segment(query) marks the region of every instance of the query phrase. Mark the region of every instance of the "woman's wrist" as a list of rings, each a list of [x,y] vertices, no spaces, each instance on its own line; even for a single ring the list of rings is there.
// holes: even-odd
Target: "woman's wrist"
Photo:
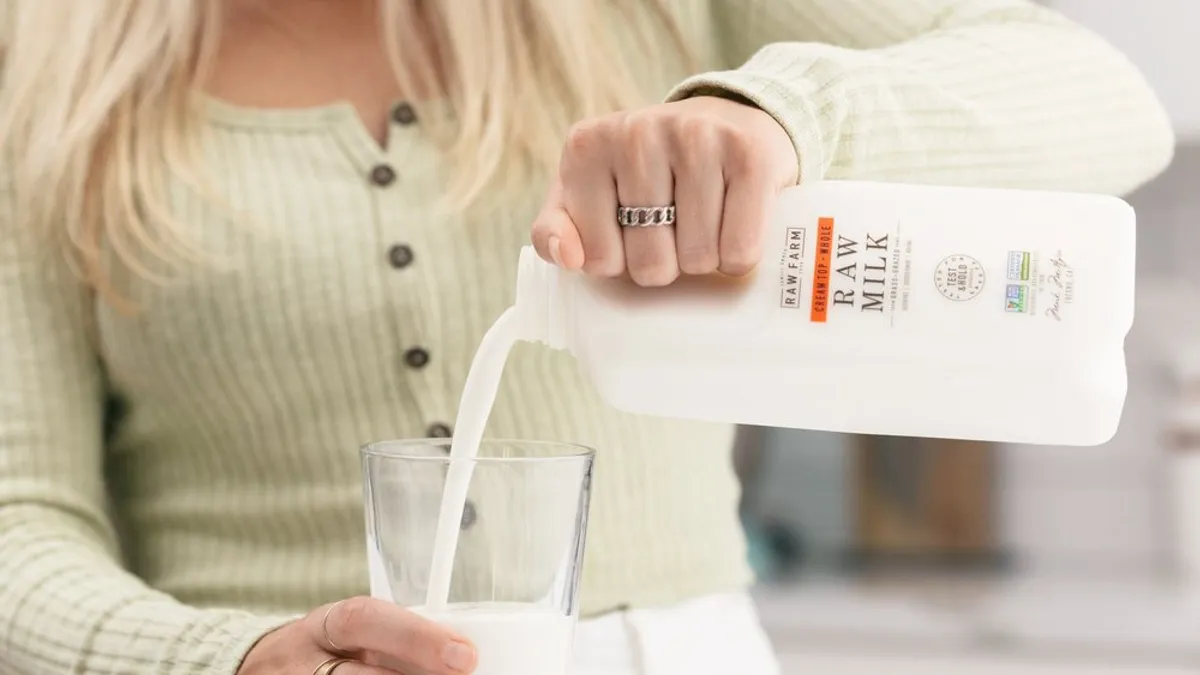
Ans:
[[[208,638],[202,638],[198,644],[201,659],[207,650],[203,645],[213,640],[221,642],[222,646],[215,659],[194,672],[198,675],[236,675],[249,652],[265,637],[280,628],[303,618],[304,614],[259,616],[249,615],[239,612],[237,617],[213,626],[213,631]],[[172,673],[193,671],[171,669]],[[186,668],[186,663],[172,666]]]

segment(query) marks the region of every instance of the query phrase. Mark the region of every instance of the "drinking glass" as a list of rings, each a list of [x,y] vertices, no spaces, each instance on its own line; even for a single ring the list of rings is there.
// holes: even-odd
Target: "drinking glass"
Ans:
[[[371,596],[390,600],[452,627],[474,642],[480,654],[477,675],[561,675],[568,672],[575,624],[578,616],[578,592],[586,535],[594,452],[586,447],[559,443],[523,441],[483,441],[475,458],[449,460],[450,440],[381,441],[361,448]],[[446,606],[426,606],[436,537],[448,476],[460,476],[469,467],[469,481],[458,533]]]

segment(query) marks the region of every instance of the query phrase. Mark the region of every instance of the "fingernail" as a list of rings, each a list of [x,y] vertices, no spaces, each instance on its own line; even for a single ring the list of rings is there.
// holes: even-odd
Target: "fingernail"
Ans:
[[[548,241],[548,248],[551,258],[556,265],[562,266],[560,250],[560,239],[557,237],[551,236]]]
[[[457,671],[466,671],[471,668],[474,663],[475,657],[474,649],[464,643],[458,642],[450,642],[443,650],[442,657],[445,665],[451,669]]]

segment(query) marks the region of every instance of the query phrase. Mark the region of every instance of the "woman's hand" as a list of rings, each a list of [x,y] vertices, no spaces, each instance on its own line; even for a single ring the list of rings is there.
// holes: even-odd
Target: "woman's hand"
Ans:
[[[476,668],[477,657],[474,647],[466,640],[444,627],[392,603],[365,597],[356,597],[318,608],[306,616],[263,637],[249,652],[238,671],[238,675],[393,675],[397,673],[421,673],[431,675],[464,675]],[[339,657],[346,660],[330,669]]]
[[[758,108],[721,98],[699,97],[630,112],[620,113],[583,122],[573,128],[563,152],[557,180],[533,227],[532,239],[540,256],[567,269],[580,269],[592,276],[611,277],[627,274],[643,287],[671,284],[680,274],[698,275],[716,272],[737,276],[750,272],[759,261],[764,228],[778,192],[797,181],[798,163],[790,137],[772,117]],[[617,222],[618,207],[661,207],[676,205],[675,226],[623,227]]]

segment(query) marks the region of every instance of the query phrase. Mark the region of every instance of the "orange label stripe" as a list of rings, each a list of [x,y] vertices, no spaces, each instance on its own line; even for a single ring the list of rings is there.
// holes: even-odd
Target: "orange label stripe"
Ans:
[[[832,252],[834,244],[834,218],[819,218],[813,276],[813,285],[810,321],[824,323],[827,319],[827,312],[829,301]]]

